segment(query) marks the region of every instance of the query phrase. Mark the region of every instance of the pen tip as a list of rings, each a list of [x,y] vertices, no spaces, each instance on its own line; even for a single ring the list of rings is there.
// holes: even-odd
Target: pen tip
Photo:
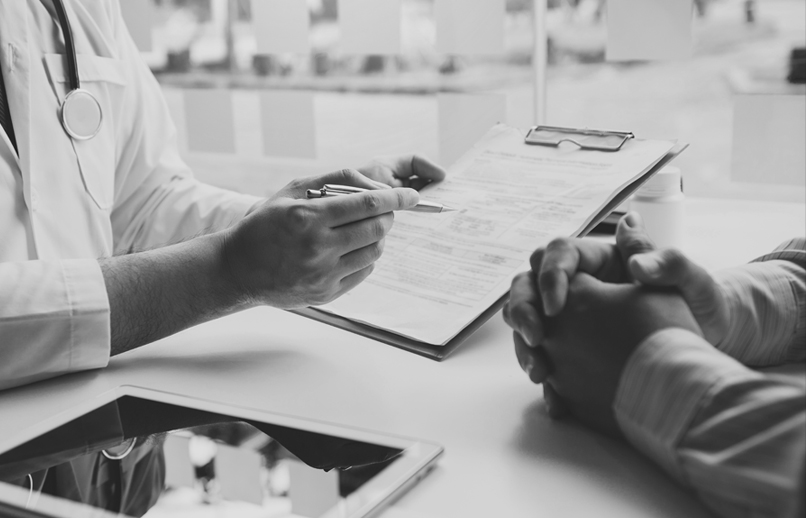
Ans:
[[[445,206],[444,205],[441,212],[453,212],[459,210],[454,208],[453,208]]]

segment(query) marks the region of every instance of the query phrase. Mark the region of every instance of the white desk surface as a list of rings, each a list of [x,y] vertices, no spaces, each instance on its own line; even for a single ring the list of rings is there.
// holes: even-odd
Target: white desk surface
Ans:
[[[539,387],[532,385],[521,372],[514,357],[510,332],[497,315],[442,364],[278,310],[258,308],[215,321],[113,359],[107,369],[73,375],[0,393],[0,436],[6,437],[81,400],[121,384],[138,385],[252,407],[436,441],[447,447],[437,469],[394,505],[388,516],[417,518],[456,517],[612,516],[617,517],[705,517],[710,515],[695,500],[631,448],[569,423],[552,422],[546,414]],[[717,200],[689,201],[687,253],[710,268],[740,264],[766,252],[789,237],[806,234],[806,210],[803,205]]]

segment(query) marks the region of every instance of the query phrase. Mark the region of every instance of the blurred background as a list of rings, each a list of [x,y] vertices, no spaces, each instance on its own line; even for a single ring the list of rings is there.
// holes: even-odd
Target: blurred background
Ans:
[[[490,125],[497,120],[525,129],[534,123],[535,84],[532,63],[534,43],[533,0],[506,0],[503,21],[492,19],[489,24],[503,23],[503,50],[483,56],[438,53],[434,0],[401,0],[400,51],[392,55],[353,54],[343,51],[338,0],[301,0],[309,10],[308,52],[259,54],[251,0],[149,0],[154,8],[149,42],[141,45],[144,57],[165,89],[167,100],[179,128],[183,153],[200,178],[210,183],[254,194],[269,194],[295,177],[361,165],[375,156],[418,151],[449,166],[473,134],[454,140],[459,128]],[[760,167],[736,177],[734,164],[736,124],[754,125],[753,116],[735,119],[737,97],[785,96],[802,100],[806,86],[786,81],[792,48],[806,45],[806,0],[694,0],[692,12],[693,53],[690,59],[606,62],[607,8],[606,0],[549,0],[545,23],[548,36],[547,124],[633,131],[640,138],[679,139],[692,145],[676,163],[684,173],[686,195],[803,202],[806,198],[803,170],[792,180]],[[195,124],[186,93],[202,89],[228,90],[233,110],[234,150],[215,153],[189,141],[188,127]],[[307,112],[312,128],[301,125],[293,110],[278,106],[272,132],[287,126],[290,136],[310,141],[301,153],[268,152],[263,140],[259,95],[266,91],[305,93],[312,106]],[[806,143],[790,148],[796,163],[806,152]],[[468,10],[485,0],[466,1]],[[806,126],[806,112],[795,117]]]

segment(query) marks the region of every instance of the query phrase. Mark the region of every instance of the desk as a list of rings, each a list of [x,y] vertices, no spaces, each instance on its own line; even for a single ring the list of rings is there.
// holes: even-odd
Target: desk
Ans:
[[[705,518],[709,515],[698,502],[630,448],[569,423],[554,423],[547,417],[539,388],[530,384],[515,362],[509,331],[499,316],[491,320],[451,357],[441,364],[279,310],[258,308],[200,326],[112,360],[108,369],[67,376],[0,394],[0,435],[5,436],[80,401],[121,384],[132,384],[305,417],[438,441],[446,447],[446,454],[435,471],[393,506],[388,516],[418,518],[453,517],[613,516],[618,518],[675,517]],[[803,205],[717,200],[693,200],[688,203],[688,254],[711,268],[743,263],[773,248],[789,237],[806,233],[806,210]]]

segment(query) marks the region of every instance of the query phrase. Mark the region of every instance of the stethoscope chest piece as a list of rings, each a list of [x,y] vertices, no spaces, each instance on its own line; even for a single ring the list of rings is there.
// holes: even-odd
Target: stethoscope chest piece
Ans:
[[[67,134],[75,140],[89,140],[96,136],[100,130],[103,116],[100,104],[93,94],[86,90],[78,88],[70,91],[66,96],[61,107],[61,116],[62,124]]]

